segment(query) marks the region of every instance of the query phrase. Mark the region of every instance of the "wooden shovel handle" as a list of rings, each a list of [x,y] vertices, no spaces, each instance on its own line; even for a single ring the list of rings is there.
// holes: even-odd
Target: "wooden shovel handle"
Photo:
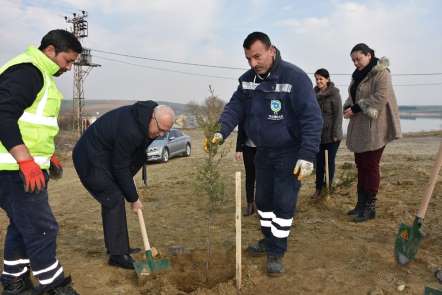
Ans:
[[[325,177],[326,175],[326,180],[327,192],[329,191],[330,187],[330,181],[329,176],[330,178],[329,169],[329,154],[327,148],[325,151],[324,149],[325,157],[325,168],[326,172]]]
[[[426,213],[435,185],[436,184],[439,172],[442,165],[442,143],[441,141],[438,153],[432,169],[429,182],[426,188],[424,198],[422,199],[420,207],[416,215],[419,218],[423,219]]]
[[[148,238],[145,224],[143,214],[141,209],[138,209],[137,213],[141,231],[144,245],[145,251],[151,250],[151,247]]]

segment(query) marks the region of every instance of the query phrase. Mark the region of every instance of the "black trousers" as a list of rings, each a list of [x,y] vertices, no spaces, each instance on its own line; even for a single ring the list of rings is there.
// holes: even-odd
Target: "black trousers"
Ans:
[[[121,198],[119,203],[115,206],[110,208],[102,205],[102,217],[103,227],[105,246],[107,250],[110,255],[118,255],[127,254],[129,251],[129,241],[126,215],[124,198]]]
[[[255,198],[255,163],[256,147],[243,146],[243,160],[245,169],[246,183],[246,197],[247,203],[251,203],[254,202]]]
[[[103,168],[92,166],[87,158],[87,154],[76,147],[73,153],[73,158],[74,166],[83,185],[88,191],[101,205],[101,211],[105,246],[109,255],[121,255],[129,253],[129,241],[124,197],[110,172]]]
[[[336,156],[340,143],[340,141],[332,143],[324,144],[320,144],[320,150],[316,156],[316,189],[321,191],[324,186],[325,182],[325,150],[328,150],[328,160],[329,176],[329,180],[330,186],[333,182],[335,171],[335,160]]]

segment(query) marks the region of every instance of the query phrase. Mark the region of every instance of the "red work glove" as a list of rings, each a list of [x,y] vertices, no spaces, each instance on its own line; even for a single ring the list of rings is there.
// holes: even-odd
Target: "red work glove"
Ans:
[[[38,192],[42,191],[46,185],[46,181],[42,171],[39,166],[35,163],[34,159],[29,159],[27,160],[23,160],[18,162],[19,167],[20,171],[20,175],[24,183],[24,190],[31,193]]]
[[[63,172],[63,168],[60,161],[58,159],[55,155],[56,154],[53,154],[50,159],[49,176],[52,179],[58,179],[62,178]]]

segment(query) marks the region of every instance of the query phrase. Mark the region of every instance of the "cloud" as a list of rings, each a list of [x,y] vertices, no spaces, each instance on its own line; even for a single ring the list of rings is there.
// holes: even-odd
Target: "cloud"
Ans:
[[[311,17],[283,19],[274,23],[275,27],[287,32],[290,37],[284,43],[284,52],[286,58],[300,65],[306,70],[311,72],[321,67],[327,67],[332,73],[351,73],[354,69],[349,57],[350,50],[357,43],[363,42],[374,48],[378,56],[389,56],[391,63],[392,73],[436,72],[442,63],[440,55],[441,45],[441,39],[429,38],[428,33],[432,31],[435,24],[425,21],[429,12],[428,1],[420,2],[411,1],[391,2],[375,1],[365,4],[350,2],[334,1],[328,14],[320,18]],[[399,103],[406,104],[416,103],[416,98],[424,95],[425,99],[418,102],[430,103],[435,101],[435,94],[427,87],[396,87]],[[426,82],[418,77],[407,78],[394,77],[395,84],[401,84],[413,82]],[[340,84],[348,85],[350,76],[331,76]],[[340,88],[343,93],[347,92],[345,86]],[[423,56],[432,56],[426,60]],[[440,76],[435,78],[441,81],[442,77]],[[438,21],[440,27],[442,22]]]
[[[289,28],[289,29],[301,34],[304,33],[308,33],[312,31],[323,29],[327,28],[329,26],[329,22],[328,18],[324,17],[325,18],[308,17],[310,18],[305,18],[300,20],[296,19],[286,19],[279,21],[276,22],[275,25],[278,26],[285,28]]]
[[[4,63],[31,43],[38,45],[42,36],[50,29],[67,27],[63,16],[77,10],[86,9],[89,14],[89,37],[82,41],[86,47],[142,56],[200,63],[247,67],[241,45],[246,34],[256,30],[266,31],[282,53],[283,58],[300,66],[308,72],[312,72],[321,67],[327,67],[332,73],[351,73],[354,68],[349,57],[349,51],[356,43],[365,42],[375,49],[378,55],[390,57],[392,72],[439,72],[442,65],[442,42],[438,28],[442,26],[438,12],[441,7],[440,2],[434,0],[375,1],[365,2],[332,0],[319,3],[301,2],[294,4],[288,0],[282,0],[276,5],[273,1],[261,0],[233,1],[217,0],[160,0],[154,1],[118,0],[61,0],[56,2],[45,0],[3,0],[0,12],[0,63]],[[223,99],[229,99],[237,84],[237,78],[242,71],[208,69],[182,66],[108,56],[138,64],[211,75],[228,76],[233,80],[195,77],[114,63],[100,59],[103,53],[93,52],[95,62],[101,63],[102,67],[92,71],[85,83],[85,93],[88,98],[131,98],[170,99],[176,101],[201,100],[208,95],[207,87],[210,83]],[[419,103],[430,103],[437,100],[440,87],[404,87],[396,89],[400,102],[410,104],[419,96]],[[67,98],[72,96],[72,74],[67,74],[58,80]],[[439,82],[440,77],[393,78],[395,83],[424,82]],[[339,84],[348,85],[350,76],[331,76]],[[345,86],[340,89],[345,94]]]

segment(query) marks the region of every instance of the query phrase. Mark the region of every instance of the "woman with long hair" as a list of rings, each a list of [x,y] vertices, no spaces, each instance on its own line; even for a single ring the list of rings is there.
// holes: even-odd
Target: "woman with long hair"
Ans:
[[[349,211],[348,215],[354,216],[354,222],[363,222],[375,218],[376,212],[375,208],[380,181],[380,160],[386,144],[401,137],[400,123],[398,107],[392,83],[388,59],[384,57],[379,59],[375,55],[375,51],[363,43],[359,43],[351,51],[351,58],[356,68],[352,75],[352,79],[349,89],[349,96],[343,106],[345,118],[350,120],[347,131],[346,143],[349,150],[354,152],[358,175],[357,192],[357,202],[355,208]]]
[[[323,121],[323,126],[321,136],[320,150],[316,157],[316,188],[315,192],[312,196],[313,199],[319,199],[324,186],[325,168],[325,153],[328,153],[329,182],[330,187],[333,182],[335,170],[335,160],[338,148],[342,139],[342,122],[343,118],[341,97],[338,89],[335,87],[333,82],[331,82],[329,72],[325,69],[321,68],[314,73],[316,84],[314,90],[322,113]],[[331,187],[326,188],[330,191]]]

